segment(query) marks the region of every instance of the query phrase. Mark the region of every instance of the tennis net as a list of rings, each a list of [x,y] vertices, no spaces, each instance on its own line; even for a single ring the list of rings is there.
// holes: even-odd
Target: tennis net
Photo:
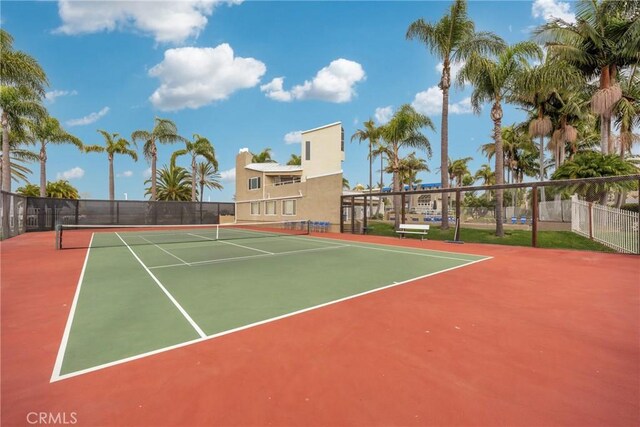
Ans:
[[[289,221],[219,224],[195,225],[72,225],[60,224],[56,226],[56,248],[60,249],[147,245],[153,245],[196,242],[204,243],[221,240],[247,239],[303,235],[309,234],[310,228],[308,220]]]

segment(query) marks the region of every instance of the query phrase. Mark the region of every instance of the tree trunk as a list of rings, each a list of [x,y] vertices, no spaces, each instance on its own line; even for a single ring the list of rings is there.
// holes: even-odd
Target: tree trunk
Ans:
[[[191,201],[193,202],[197,201],[196,192],[196,159],[194,155],[192,158],[192,165],[191,163],[192,169],[192,180],[191,197]]]
[[[8,115],[4,110],[1,117],[2,133],[2,172],[1,187],[2,191],[9,192],[11,191],[11,181],[10,158],[10,145],[9,134]],[[5,216],[8,222],[8,215],[4,215]]]
[[[393,165],[393,192],[399,192],[401,187],[400,183],[399,168],[398,149],[397,144],[393,143],[393,160],[392,158]],[[401,204],[401,195],[394,195],[393,198],[394,211],[395,215],[394,225],[394,229],[398,231],[400,223],[403,206],[402,208]]]
[[[372,142],[370,138],[369,141],[369,192],[371,193],[373,192],[372,181]],[[373,207],[373,202],[372,197],[370,194],[369,201],[369,216],[370,218],[372,213]],[[366,211],[366,206],[365,209]]]
[[[151,168],[151,201],[156,201],[156,170],[157,154],[157,150],[155,146],[156,145],[154,145],[151,150],[152,151]]]
[[[200,185],[200,202],[203,202],[204,188],[204,183],[201,182]]]
[[[495,157],[495,166],[496,184],[500,185],[504,183],[503,168],[504,160],[503,145],[501,133],[501,121],[503,114],[501,106],[499,102],[495,102],[492,108],[491,115],[494,125]],[[500,189],[496,189],[496,207],[495,211],[496,221],[496,230],[495,235],[498,237],[504,237],[503,220],[503,194],[504,190]]]
[[[115,200],[115,192],[114,177],[114,173],[113,154],[108,154],[109,170],[109,200],[111,201]]]
[[[46,150],[46,145],[45,141],[41,141],[41,147],[39,155],[40,163],[40,197],[46,197],[46,186],[47,182],[46,177],[46,163],[47,159]]]
[[[443,97],[442,113],[441,134],[441,185],[443,189],[449,188],[448,165],[448,109],[449,89],[448,82],[448,65],[443,70],[443,76],[441,86]],[[449,229],[448,211],[449,205],[449,194],[443,191],[442,196],[442,216],[441,229],[445,230]]]

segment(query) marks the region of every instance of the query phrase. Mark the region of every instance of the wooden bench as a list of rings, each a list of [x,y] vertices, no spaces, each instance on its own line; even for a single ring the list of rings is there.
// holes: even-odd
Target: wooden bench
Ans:
[[[429,230],[430,226],[427,224],[400,224],[399,229],[395,232],[399,234],[401,239],[406,234],[416,234],[421,235],[421,240],[424,240],[424,236],[426,236]]]

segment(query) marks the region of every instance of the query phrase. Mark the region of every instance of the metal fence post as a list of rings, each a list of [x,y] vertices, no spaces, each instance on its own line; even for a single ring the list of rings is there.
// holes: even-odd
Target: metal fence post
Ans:
[[[354,234],[355,232],[355,196],[351,196],[351,234]]]
[[[364,198],[364,202],[363,207],[364,211],[363,222],[363,227],[362,234],[366,234],[368,225],[367,214],[367,197],[365,194]]]
[[[340,232],[341,234],[344,233],[344,213],[343,209],[344,203],[344,196],[340,196],[340,207],[339,211],[340,225]]]
[[[402,194],[401,197],[401,221],[404,225],[406,223],[406,219],[405,214],[406,214],[405,209],[405,194]]]
[[[534,184],[532,187],[532,247],[538,247],[538,237],[537,233],[538,223],[538,187]]]

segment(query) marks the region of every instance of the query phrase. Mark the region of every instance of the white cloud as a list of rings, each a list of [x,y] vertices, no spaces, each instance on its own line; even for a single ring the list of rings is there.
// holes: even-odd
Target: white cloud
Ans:
[[[221,181],[226,181],[228,182],[235,181],[236,175],[236,168],[233,168],[228,170],[220,172]]]
[[[133,176],[133,171],[128,170],[121,173],[119,173],[115,176],[119,177],[123,177],[127,178]]]
[[[449,106],[449,114],[468,114],[473,113],[473,109],[471,105],[471,98],[467,97],[460,101]]]
[[[105,107],[98,112],[89,113],[90,114],[81,118],[68,120],[67,123],[70,126],[81,126],[90,124],[95,122],[104,116],[110,111],[110,107]]]
[[[58,12],[63,24],[56,31],[68,35],[120,30],[132,30],[153,36],[156,42],[165,42],[180,43],[191,37],[197,37],[202,30],[206,27],[209,17],[217,5],[222,3],[233,4],[238,4],[242,1],[202,0],[190,0],[154,2],[148,1],[84,1],[60,0],[58,4]]]
[[[437,86],[432,86],[425,91],[419,92],[415,97],[411,105],[419,112],[426,115],[437,115],[442,113],[442,90]],[[473,112],[471,106],[471,101],[470,97],[468,97],[456,103],[449,104],[449,114],[468,114]]]
[[[77,95],[78,92],[75,90],[70,91],[60,90],[54,90],[45,93],[45,100],[50,103],[54,103],[56,99],[56,98],[66,96],[72,96]]]
[[[284,141],[286,144],[290,144],[299,143],[302,141],[301,131],[291,131],[293,132],[288,132],[284,137]]]
[[[393,114],[393,108],[390,104],[389,106],[376,108],[375,111],[374,116],[377,123],[381,125],[386,124],[391,118]]]
[[[548,22],[554,19],[558,18],[570,23],[575,23],[576,21],[575,15],[570,11],[570,3],[557,0],[534,0],[532,7],[532,14],[534,18],[541,18]]]
[[[340,58],[333,61],[327,66],[318,71],[312,80],[306,80],[303,84],[294,86],[288,91],[283,88],[284,77],[276,77],[270,82],[260,87],[261,91],[265,92],[266,96],[274,100],[279,101],[286,102],[294,100],[320,100],[329,102],[340,103],[349,102],[356,94],[355,85],[364,80],[366,76],[363,68],[359,63],[345,59]]]
[[[85,172],[81,167],[75,167],[66,171],[57,173],[57,179],[59,180],[63,179],[64,180],[69,180],[82,178],[84,176]]]
[[[165,52],[163,61],[149,70],[149,75],[160,79],[160,87],[151,95],[150,100],[155,107],[165,111],[174,111],[186,108],[195,109],[216,101],[227,99],[235,91],[256,86],[266,71],[265,64],[253,58],[236,57],[230,45],[225,43],[213,48],[200,48],[190,47],[170,49]]]

